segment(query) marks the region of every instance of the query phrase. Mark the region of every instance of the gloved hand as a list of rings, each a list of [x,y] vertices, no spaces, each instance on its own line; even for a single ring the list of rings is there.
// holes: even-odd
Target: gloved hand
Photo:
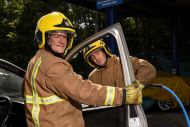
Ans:
[[[143,86],[138,80],[135,80],[132,84],[126,87],[126,104],[141,104],[142,102],[142,89],[144,88],[144,84]]]

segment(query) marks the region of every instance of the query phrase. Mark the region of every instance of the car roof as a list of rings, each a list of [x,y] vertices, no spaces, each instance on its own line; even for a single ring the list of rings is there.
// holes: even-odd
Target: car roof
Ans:
[[[14,64],[3,59],[0,59],[0,68],[2,68],[6,70],[8,70],[22,77],[24,77],[24,74],[27,72],[25,70],[19,67]]]

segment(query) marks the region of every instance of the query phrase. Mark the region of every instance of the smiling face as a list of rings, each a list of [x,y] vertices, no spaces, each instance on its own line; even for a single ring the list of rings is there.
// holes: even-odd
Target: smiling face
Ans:
[[[106,59],[107,59],[106,55],[103,51],[102,49],[100,49],[93,51],[90,55],[90,57],[94,63],[98,65],[99,66],[104,66],[106,63]]]
[[[54,52],[58,53],[63,54],[67,46],[67,36],[66,32],[51,32],[49,36],[49,39],[48,44]]]

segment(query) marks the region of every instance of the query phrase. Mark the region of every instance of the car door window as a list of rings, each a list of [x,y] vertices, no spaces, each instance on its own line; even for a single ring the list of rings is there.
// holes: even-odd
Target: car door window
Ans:
[[[0,68],[0,96],[6,96],[10,97],[13,101],[22,101],[23,103],[22,90],[22,84],[23,78],[11,72],[4,69]]]

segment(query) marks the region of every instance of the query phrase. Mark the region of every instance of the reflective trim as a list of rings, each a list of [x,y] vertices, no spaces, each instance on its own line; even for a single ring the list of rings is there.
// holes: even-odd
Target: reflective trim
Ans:
[[[39,117],[40,109],[40,104],[46,105],[51,104],[62,101],[64,101],[64,99],[62,99],[55,95],[47,97],[41,98],[43,97],[39,97],[36,87],[36,77],[38,72],[39,66],[40,66],[42,61],[41,60],[41,56],[36,62],[34,65],[31,76],[30,81],[32,89],[32,95],[25,95],[25,103],[30,104],[31,104],[33,105],[32,110],[32,118],[34,122],[34,126],[36,127],[40,127]]]
[[[115,95],[115,88],[113,87],[107,86],[106,92],[106,96],[105,105],[107,106],[108,105],[112,106],[114,101]]]
[[[31,79],[32,91],[33,95],[32,97],[33,105],[32,112],[32,116],[34,123],[35,127],[40,127],[39,121],[39,117],[40,107],[37,100],[38,100],[39,96],[38,98],[38,94],[36,88],[36,81],[35,83],[37,73],[38,71],[38,69],[41,63],[41,57],[40,57],[35,64],[32,71]]]
[[[38,103],[39,104],[47,105],[52,104],[58,102],[64,101],[64,99],[62,99],[55,95],[47,97],[42,98],[40,97],[39,96],[37,101]],[[32,100],[33,96],[27,95],[25,95],[25,102],[28,104],[34,104],[33,100],[32,102],[33,98]]]

